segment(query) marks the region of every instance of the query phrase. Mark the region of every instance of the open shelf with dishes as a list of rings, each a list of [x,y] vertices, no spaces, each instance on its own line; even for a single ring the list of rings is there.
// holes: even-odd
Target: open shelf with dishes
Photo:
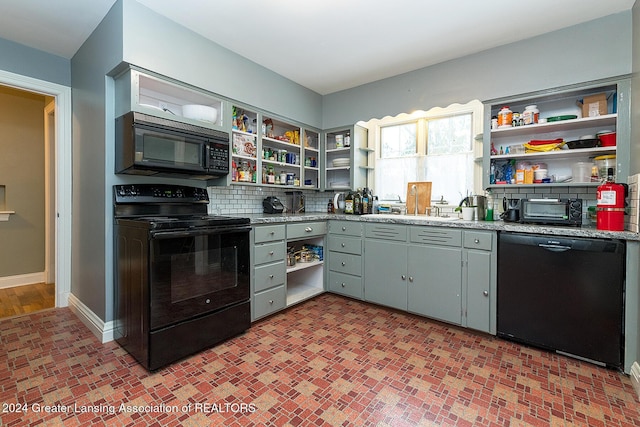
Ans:
[[[328,190],[342,190],[355,189],[367,186],[367,175],[370,168],[369,157],[374,150],[368,148],[368,132],[366,128],[356,125],[350,127],[338,128],[329,130],[324,133],[324,188]]]
[[[620,123],[629,123],[628,112],[618,110],[618,104],[627,99],[631,89],[628,82],[611,80],[592,83],[485,102],[485,129],[483,139],[483,188],[498,188],[528,186],[598,186],[603,174],[596,166],[597,160],[618,158],[615,169],[626,176],[629,164],[622,157],[629,147],[629,129]],[[524,123],[522,119],[525,111],[529,113]],[[535,111],[538,116],[532,116],[531,111]],[[510,122],[505,120],[508,112]],[[523,112],[519,119],[518,112]]]

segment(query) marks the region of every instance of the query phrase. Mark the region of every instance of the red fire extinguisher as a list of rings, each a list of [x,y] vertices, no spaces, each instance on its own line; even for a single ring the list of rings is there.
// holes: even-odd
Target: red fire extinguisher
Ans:
[[[615,183],[613,177],[613,170],[611,167],[608,171],[608,177],[606,182],[597,188],[596,223],[597,230],[624,231],[624,225],[625,199],[627,195],[628,187],[624,184]]]

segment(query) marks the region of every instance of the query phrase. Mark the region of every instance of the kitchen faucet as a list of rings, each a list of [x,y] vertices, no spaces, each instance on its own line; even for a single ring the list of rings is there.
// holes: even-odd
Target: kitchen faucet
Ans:
[[[411,187],[411,194],[414,195],[415,199],[414,208],[414,215],[417,216],[418,214],[418,192],[416,184],[413,184]]]

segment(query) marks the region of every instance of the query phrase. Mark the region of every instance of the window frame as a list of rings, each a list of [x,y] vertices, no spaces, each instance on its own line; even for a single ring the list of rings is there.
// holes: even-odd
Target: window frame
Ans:
[[[472,114],[472,145],[471,150],[473,161],[473,190],[475,194],[483,194],[482,181],[482,139],[484,119],[484,105],[478,100],[472,100],[465,104],[452,104],[447,107],[434,107],[427,111],[419,110],[409,113],[402,113],[393,117],[387,116],[382,119],[372,119],[362,124],[369,129],[369,146],[374,148],[375,152],[373,156],[373,169],[369,171],[368,183],[371,188],[376,188],[375,175],[377,164],[381,157],[381,128],[395,125],[399,125],[414,122],[418,122],[417,135],[417,150],[415,156],[428,156],[427,152],[428,124],[430,120],[445,118],[465,114]]]

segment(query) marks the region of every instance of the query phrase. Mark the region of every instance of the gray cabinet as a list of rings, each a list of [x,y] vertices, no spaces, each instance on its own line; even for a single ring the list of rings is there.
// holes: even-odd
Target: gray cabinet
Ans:
[[[273,313],[286,307],[286,265],[285,261],[286,253],[285,235],[286,231],[284,225],[270,225],[266,226],[255,226],[252,232],[253,245],[252,260],[252,290],[251,294],[252,304],[252,321]]]
[[[461,324],[461,296],[462,288],[461,257],[462,257],[460,248],[450,247],[441,247],[433,245],[410,245],[408,255],[408,311],[456,324]]]
[[[403,242],[396,242],[366,238],[364,259],[365,269],[365,283],[364,292],[365,300],[387,306],[407,311],[407,245]]]
[[[363,266],[362,257],[362,234],[363,225],[357,222],[347,221],[329,221],[328,249],[328,261],[329,265],[328,282],[328,289],[332,292],[363,300],[363,291],[362,270]]]
[[[466,291],[466,298],[464,302],[464,308],[463,325],[470,328],[494,334],[496,333],[496,293],[497,285],[496,272],[497,252],[496,233],[491,231],[465,231],[463,255],[464,263],[463,273],[464,287]]]

